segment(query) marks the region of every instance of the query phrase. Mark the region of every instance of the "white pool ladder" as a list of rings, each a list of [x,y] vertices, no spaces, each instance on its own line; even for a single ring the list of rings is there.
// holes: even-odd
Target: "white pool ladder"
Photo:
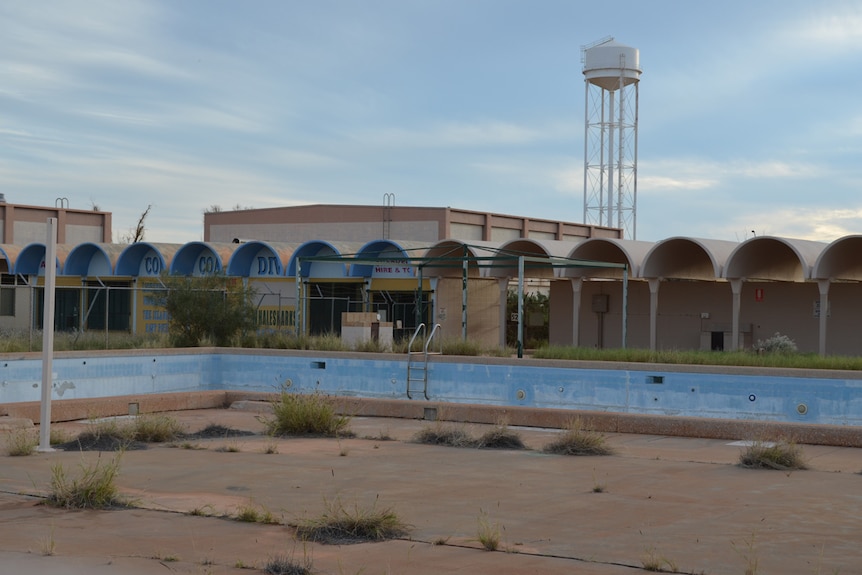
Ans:
[[[408,398],[413,399],[415,394],[422,393],[426,399],[430,399],[428,392],[428,360],[430,355],[442,355],[442,340],[437,337],[437,351],[428,351],[442,325],[436,323],[428,336],[425,340],[421,350],[413,350],[414,342],[420,335],[424,335],[427,329],[425,323],[420,323],[410,340],[407,352],[408,356],[407,371],[407,386],[406,390]]]

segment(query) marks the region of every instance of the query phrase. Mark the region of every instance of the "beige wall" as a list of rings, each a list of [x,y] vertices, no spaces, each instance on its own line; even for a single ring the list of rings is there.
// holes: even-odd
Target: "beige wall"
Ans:
[[[499,282],[494,279],[468,279],[467,328],[468,339],[487,347],[498,347],[501,338],[500,323],[500,293]],[[437,293],[436,322],[440,324],[445,338],[460,338],[462,334],[462,280],[458,278],[440,278],[437,283]]]

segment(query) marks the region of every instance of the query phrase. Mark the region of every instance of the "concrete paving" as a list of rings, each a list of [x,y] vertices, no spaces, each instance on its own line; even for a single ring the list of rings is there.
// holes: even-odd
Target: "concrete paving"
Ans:
[[[115,457],[112,453],[53,452],[26,457],[0,456],[0,574],[24,573],[67,574],[220,574],[260,572],[272,557],[287,556],[312,563],[314,572],[336,574],[552,574],[621,575],[642,572],[652,563],[666,571],[714,574],[862,574],[862,449],[803,445],[810,470],[790,472],[743,469],[735,465],[741,448],[725,440],[606,433],[615,454],[598,458],[544,455],[539,450],[559,432],[547,429],[517,428],[531,451],[504,451],[420,445],[408,442],[418,430],[433,423],[419,420],[358,417],[351,421],[354,439],[291,438],[275,440],[264,435],[196,440],[123,453],[118,486],[136,503],[132,509],[105,511],[70,511],[39,505],[49,488],[52,465],[61,464],[73,475],[82,462]],[[348,545],[328,545],[297,542],[289,523],[321,514],[333,500],[348,505],[390,507],[412,527],[409,536],[394,541]],[[262,433],[260,415],[249,410],[205,409],[170,413],[193,433],[212,423]],[[252,524],[224,518],[250,506],[273,513],[281,525]],[[477,539],[481,521],[500,531],[500,551],[486,552]],[[89,424],[72,422],[53,425],[72,434]],[[488,426],[465,425],[467,430],[477,435]]]

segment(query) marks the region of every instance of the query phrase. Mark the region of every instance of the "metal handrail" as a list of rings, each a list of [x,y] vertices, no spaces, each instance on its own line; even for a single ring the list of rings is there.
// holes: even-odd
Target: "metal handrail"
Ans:
[[[438,329],[441,328],[441,324],[437,323],[433,327],[431,332],[425,343],[424,350],[425,355],[428,356],[428,349],[436,334]],[[440,352],[442,352],[442,341],[441,339],[440,348]]]
[[[414,333],[409,342],[407,350],[408,354],[412,353],[412,349],[413,343],[419,334],[424,332],[426,329],[425,323],[420,323],[417,327]],[[425,348],[427,352],[427,341]]]

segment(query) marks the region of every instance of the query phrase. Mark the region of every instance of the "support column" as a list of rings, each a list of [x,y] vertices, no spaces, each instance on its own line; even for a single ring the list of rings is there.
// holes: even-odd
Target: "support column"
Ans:
[[[820,296],[819,303],[819,352],[820,356],[826,356],[827,318],[828,320],[828,294],[831,280],[825,279],[818,280],[819,296]]]
[[[579,326],[583,278],[579,278],[575,279],[570,279],[572,290],[572,343],[573,347],[579,347]]]
[[[741,292],[743,281],[740,277],[739,279],[729,279],[732,291],[732,329],[730,351],[738,351],[739,347],[740,325]]]
[[[660,278],[650,278],[648,282],[650,293],[650,351],[656,351],[657,345],[657,319],[658,297],[658,293],[660,285]]]

